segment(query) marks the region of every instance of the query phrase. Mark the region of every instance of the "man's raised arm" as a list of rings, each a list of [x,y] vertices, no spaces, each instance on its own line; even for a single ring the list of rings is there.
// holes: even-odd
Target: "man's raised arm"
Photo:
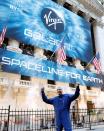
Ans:
[[[46,95],[45,96],[44,88],[41,88],[41,95],[44,102],[48,104],[53,104],[53,99],[48,99]]]
[[[70,101],[72,101],[78,98],[80,94],[80,91],[79,84],[76,84],[76,90],[74,95],[72,95],[70,99],[72,100]]]

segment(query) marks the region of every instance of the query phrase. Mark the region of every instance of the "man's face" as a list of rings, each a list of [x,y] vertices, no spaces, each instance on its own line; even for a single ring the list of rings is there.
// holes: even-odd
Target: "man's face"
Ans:
[[[57,89],[57,93],[58,95],[62,95],[63,93],[62,89]]]

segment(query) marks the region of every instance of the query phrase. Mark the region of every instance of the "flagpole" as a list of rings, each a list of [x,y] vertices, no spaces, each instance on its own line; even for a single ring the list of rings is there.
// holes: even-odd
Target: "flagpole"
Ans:
[[[51,59],[60,46],[60,44],[58,48],[56,48],[56,49],[52,54],[49,59],[51,60]],[[66,34],[65,34],[62,39],[60,43],[62,43],[62,42],[65,38]]]
[[[99,74],[97,74],[101,77],[99,78],[103,80],[103,72],[101,70]],[[104,88],[104,83],[103,86],[99,87],[102,89]]]
[[[101,71],[101,66],[100,68],[100,72],[97,71],[97,74],[101,77],[99,78],[103,80],[103,74],[104,72]],[[96,53],[93,58],[90,60],[88,64],[85,68],[86,69],[89,65],[96,55]],[[101,89],[104,88],[104,87],[101,86]]]
[[[49,59],[50,61],[51,59],[57,50],[57,48],[52,54]]]
[[[86,70],[87,68],[91,63],[91,62],[95,57],[96,54],[95,54],[88,63],[86,67],[85,68]]]

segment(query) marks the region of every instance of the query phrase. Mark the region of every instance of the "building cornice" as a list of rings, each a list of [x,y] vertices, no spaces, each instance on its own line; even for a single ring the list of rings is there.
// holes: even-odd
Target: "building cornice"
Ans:
[[[104,14],[104,7],[96,0],[65,0],[65,2],[67,2],[77,7],[78,8],[83,10],[83,12],[84,10],[86,14],[86,11],[90,13],[92,13],[98,16],[98,17],[102,17]]]
[[[98,23],[102,24],[104,24],[104,23],[102,23],[102,18],[104,15],[104,7],[96,0],[63,0],[63,1],[68,3],[74,7],[72,8],[77,8],[77,9],[82,11],[83,12],[87,15],[95,19]]]

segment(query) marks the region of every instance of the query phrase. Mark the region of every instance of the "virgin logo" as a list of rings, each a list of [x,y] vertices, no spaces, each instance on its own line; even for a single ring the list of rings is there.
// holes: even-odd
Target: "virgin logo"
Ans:
[[[41,18],[44,24],[48,29],[49,30],[54,33],[58,34],[63,32],[64,28],[64,24],[62,20],[52,9],[46,8],[44,9],[43,9],[41,14]]]
[[[51,18],[52,11],[50,11],[48,15],[46,13],[44,17],[46,21],[46,24],[49,26],[54,26],[55,31],[57,27],[56,25],[60,23],[63,23],[61,19],[59,18]]]

